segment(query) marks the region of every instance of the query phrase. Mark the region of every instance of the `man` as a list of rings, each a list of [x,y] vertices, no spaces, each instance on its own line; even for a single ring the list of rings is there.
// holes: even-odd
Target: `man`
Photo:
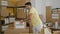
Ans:
[[[33,7],[32,8],[31,2],[27,2],[26,4],[25,2],[25,6],[29,11],[29,17],[31,22],[33,26],[33,32],[34,34],[38,34],[41,30],[43,26],[42,22],[40,18],[37,10]]]

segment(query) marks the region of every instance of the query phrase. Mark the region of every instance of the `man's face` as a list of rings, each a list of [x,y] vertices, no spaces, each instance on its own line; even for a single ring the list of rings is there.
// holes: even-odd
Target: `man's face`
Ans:
[[[29,5],[25,5],[26,9],[30,9],[30,6]]]

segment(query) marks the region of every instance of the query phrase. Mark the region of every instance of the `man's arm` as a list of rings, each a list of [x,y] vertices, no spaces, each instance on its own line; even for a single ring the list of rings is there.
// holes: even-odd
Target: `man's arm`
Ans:
[[[32,16],[32,13],[28,14],[28,15],[27,19],[24,20],[31,20]]]
[[[29,15],[29,19],[31,20],[33,14],[31,12]]]

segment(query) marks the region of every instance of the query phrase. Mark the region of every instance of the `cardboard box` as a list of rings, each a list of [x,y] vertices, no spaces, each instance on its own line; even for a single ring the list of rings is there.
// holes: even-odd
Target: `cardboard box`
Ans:
[[[5,24],[9,24],[9,19],[7,18],[4,19],[5,23]]]
[[[8,1],[4,0],[1,0],[1,6],[8,6]]]
[[[26,2],[30,2],[32,0],[26,0]]]
[[[8,29],[8,25],[4,25],[6,26],[2,26],[2,31],[4,31]]]
[[[31,0],[3,0],[3,2],[1,2],[1,5],[4,6],[24,6],[26,2],[29,2]]]
[[[51,10],[52,10],[51,6],[46,6],[46,22],[47,22],[51,21]]]
[[[30,2],[30,0],[21,0],[17,2],[17,6],[24,6],[26,2]]]
[[[17,6],[24,6],[26,2],[26,0],[20,0],[22,1],[18,1]]]
[[[9,21],[10,23],[14,23],[15,21],[15,17],[9,17]]]
[[[0,7],[1,5],[1,0],[0,1]]]
[[[60,31],[53,31],[53,34],[60,34]]]
[[[14,28],[19,29],[21,29],[24,28],[22,29],[26,28],[26,22],[22,21],[23,22],[19,21],[15,21],[14,26]]]
[[[14,7],[15,5],[13,1],[8,1],[8,6]]]
[[[13,29],[14,27],[14,23],[12,23],[8,25],[8,29]]]
[[[1,16],[5,17],[9,16],[9,11],[7,11],[7,7],[1,7]]]
[[[4,20],[5,18],[6,17],[1,17],[1,20]]]
[[[29,29],[27,28],[25,29],[8,29],[3,33],[6,34],[16,34],[25,33],[29,33]]]
[[[46,34],[44,33],[44,29],[43,27],[40,33],[41,34]]]
[[[24,8],[18,8],[17,11],[17,18],[26,18],[26,14]]]

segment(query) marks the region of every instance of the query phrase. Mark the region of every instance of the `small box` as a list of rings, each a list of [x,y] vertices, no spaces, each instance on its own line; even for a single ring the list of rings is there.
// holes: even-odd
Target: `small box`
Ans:
[[[5,17],[9,16],[9,11],[7,11],[7,7],[1,7],[1,16]]]
[[[15,21],[14,26],[16,28],[22,28],[20,29],[25,28],[26,28],[26,22],[22,21],[23,22],[19,21]]]
[[[7,18],[3,19],[5,20],[5,24],[9,24],[9,19]]]
[[[2,26],[2,31],[4,31],[8,29],[8,25],[4,25],[6,26]]]
[[[15,21],[15,17],[10,17],[9,20],[10,23],[14,23]]]

